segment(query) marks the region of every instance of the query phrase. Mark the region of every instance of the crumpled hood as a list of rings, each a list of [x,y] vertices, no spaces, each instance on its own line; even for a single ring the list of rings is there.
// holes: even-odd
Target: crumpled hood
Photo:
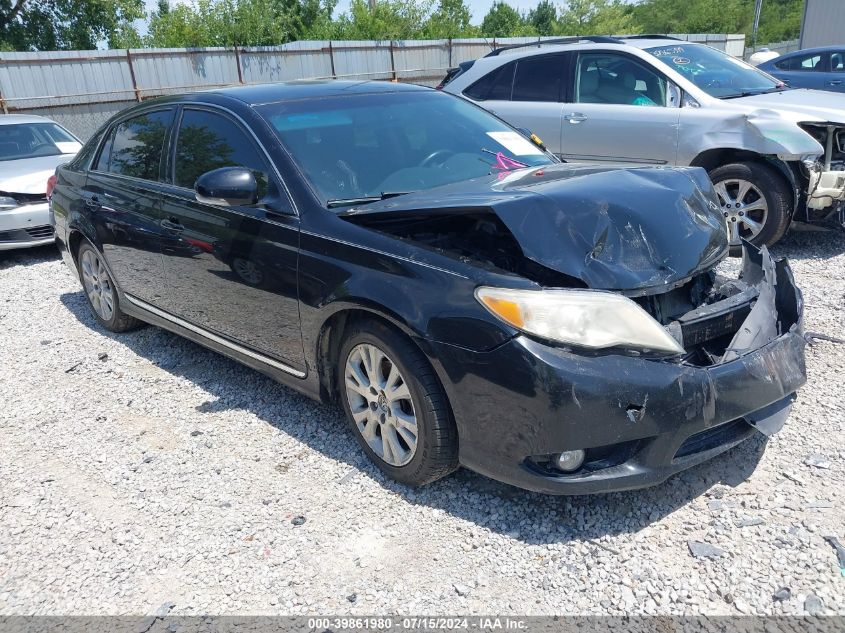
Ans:
[[[845,124],[845,94],[807,89],[792,89],[783,91],[738,98],[730,100],[733,104],[746,107],[750,110],[761,108],[775,110],[795,122],[816,121],[839,123]]]
[[[622,168],[564,164],[518,170],[504,176],[480,178],[390,199],[341,213],[345,216],[380,213],[447,212],[488,211],[496,214],[515,237],[525,256],[546,267],[579,279],[592,288],[647,294],[649,290],[676,284],[712,266],[727,254],[728,242],[723,218],[706,172],[698,168]]]
[[[48,179],[55,171],[56,167],[73,159],[73,154],[60,154],[62,155],[46,156],[14,160],[0,161],[0,191],[8,193],[33,194],[45,194]]]

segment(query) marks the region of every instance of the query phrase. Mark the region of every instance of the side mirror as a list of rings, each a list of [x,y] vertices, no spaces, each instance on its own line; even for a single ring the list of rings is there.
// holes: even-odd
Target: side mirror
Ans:
[[[257,204],[258,199],[258,185],[254,175],[250,170],[243,167],[223,167],[202,174],[197,180],[194,188],[197,201],[208,204],[227,206],[241,206]]]

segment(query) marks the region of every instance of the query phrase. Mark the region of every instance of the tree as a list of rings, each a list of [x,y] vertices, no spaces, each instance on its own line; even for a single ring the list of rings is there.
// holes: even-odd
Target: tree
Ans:
[[[521,16],[513,7],[500,0],[495,0],[489,11],[483,19],[481,27],[482,35],[488,37],[510,37],[519,34],[525,30]]]
[[[340,16],[335,22],[333,30],[334,38],[339,39],[361,40],[372,39],[378,40],[411,39],[418,37],[424,26],[431,9],[431,0],[416,1],[412,0],[378,0],[372,10],[366,0],[352,0],[348,13]]]
[[[550,0],[540,0],[537,6],[529,11],[527,20],[533,27],[540,36],[547,36],[555,34],[557,30],[557,10]]]
[[[463,37],[473,37],[477,29],[470,24],[471,14],[467,5],[461,0],[440,0],[437,8],[430,17],[423,30],[423,37],[430,39],[439,39]]]
[[[559,33],[566,35],[605,35],[637,33],[642,31],[633,18],[630,6],[618,0],[568,0],[560,15],[559,22]],[[678,0],[669,0],[674,3]]]
[[[134,28],[131,22],[144,17],[144,0],[0,0],[0,48],[23,51],[40,50],[95,49],[100,42],[116,43],[116,39],[131,39]]]

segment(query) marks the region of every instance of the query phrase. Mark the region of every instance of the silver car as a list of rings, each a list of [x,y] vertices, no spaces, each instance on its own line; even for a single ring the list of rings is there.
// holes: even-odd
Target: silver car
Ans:
[[[605,37],[573,38],[502,48],[450,71],[440,88],[470,100],[495,113],[513,125],[533,132],[563,160],[644,165],[688,165],[705,167],[714,183],[733,244],[744,238],[758,244],[773,244],[784,234],[793,218],[808,221],[842,220],[845,197],[845,96],[828,92],[788,89],[783,83],[745,63],[711,47],[662,36],[636,36],[622,39]]]
[[[0,119],[0,251],[38,246],[53,243],[53,232],[50,222],[46,191],[48,178],[53,175],[57,166],[70,160],[81,147],[80,141],[68,131],[49,119],[40,116],[18,115],[2,115]]]

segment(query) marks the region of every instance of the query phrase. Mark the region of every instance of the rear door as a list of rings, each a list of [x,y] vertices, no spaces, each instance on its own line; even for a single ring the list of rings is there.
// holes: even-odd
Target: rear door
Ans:
[[[676,160],[680,110],[671,99],[670,83],[662,73],[635,57],[619,51],[591,51],[578,54],[574,68],[570,103],[564,103],[561,158],[571,161],[589,161],[651,165],[674,164]]]
[[[164,187],[162,181],[164,148],[175,117],[175,107],[149,110],[115,124],[106,137],[95,158],[82,191],[83,202],[87,208],[108,265],[119,287],[124,292],[157,305],[162,298],[164,280],[161,246],[162,235],[160,198]]]
[[[266,154],[244,123],[228,112],[209,107],[185,105],[175,132],[169,177],[171,183],[163,198],[162,227],[173,238],[163,246],[165,272],[167,280],[165,310],[196,326],[283,361],[297,370],[304,370],[297,295],[297,271],[299,240],[299,221],[280,181]],[[225,206],[198,202],[193,187],[198,177],[204,173],[224,166],[241,166],[253,170],[260,187],[260,202],[253,206]]]
[[[523,128],[539,136],[553,153],[560,152],[562,100],[569,55],[565,53],[524,57],[504,65],[489,74],[468,88],[464,94],[473,99],[482,102],[481,105],[517,128]]]
[[[826,89],[825,82],[829,65],[830,54],[816,51],[795,55],[776,61],[774,65],[777,69],[777,77],[793,88]]]

